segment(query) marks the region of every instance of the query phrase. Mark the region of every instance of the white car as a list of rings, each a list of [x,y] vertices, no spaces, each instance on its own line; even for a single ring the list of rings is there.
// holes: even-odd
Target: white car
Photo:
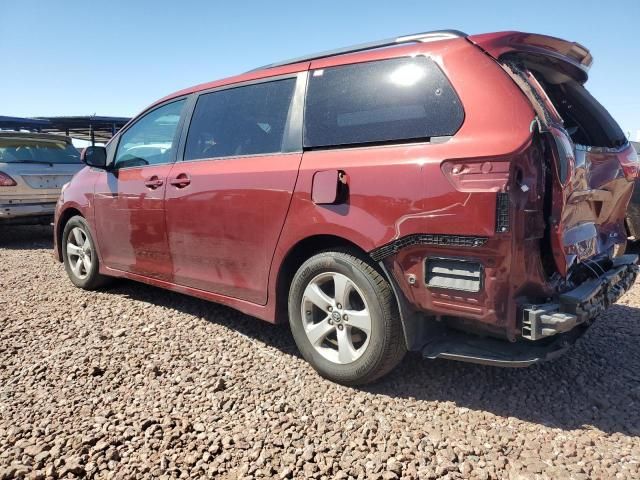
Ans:
[[[62,186],[71,180],[74,174],[83,168],[78,150],[73,146],[69,137],[58,135],[27,132],[16,132],[0,131],[0,225],[51,224],[56,204]]]

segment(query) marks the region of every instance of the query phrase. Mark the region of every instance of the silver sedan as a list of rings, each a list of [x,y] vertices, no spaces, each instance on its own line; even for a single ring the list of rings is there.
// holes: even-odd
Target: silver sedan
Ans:
[[[83,167],[78,150],[73,146],[69,137],[58,135],[24,132],[12,132],[0,131],[0,225],[13,224],[48,224],[52,222],[55,207],[60,191],[64,184],[70,181],[73,175]]]

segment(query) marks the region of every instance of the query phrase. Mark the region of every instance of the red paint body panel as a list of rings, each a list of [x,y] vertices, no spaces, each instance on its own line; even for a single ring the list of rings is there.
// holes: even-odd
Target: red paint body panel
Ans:
[[[565,71],[583,83],[587,80],[587,73],[592,62],[592,58],[588,50],[580,44],[545,35],[510,31],[468,36],[468,39],[476,44],[489,53],[493,58],[498,59],[505,54],[514,52],[527,55],[538,55],[544,57],[551,57],[566,64]]]
[[[287,256],[304,240],[320,235],[336,236],[368,252],[411,234],[473,235],[488,238],[482,247],[451,247],[420,245],[405,248],[383,261],[412,306],[433,315],[459,316],[514,339],[517,331],[517,306],[524,299],[542,299],[554,292],[541,263],[541,240],[545,230],[541,147],[530,128],[536,114],[530,101],[494,59],[513,51],[550,54],[585,73],[591,59],[582,47],[550,37],[512,32],[505,32],[367,51],[252,72],[176,92],[160,101],[237,83],[308,70],[388,58],[425,55],[435,61],[449,79],[464,107],[464,123],[451,138],[422,142],[307,151],[295,153],[182,162],[164,166],[133,168],[114,173],[84,168],[62,194],[56,214],[56,243],[68,208],[76,209],[87,219],[98,244],[102,273],[125,277],[221,303],[269,321],[275,321],[278,296],[289,294],[276,288]],[[474,294],[425,288],[424,261],[427,256],[447,256],[480,261],[485,276],[482,290]],[[348,180],[348,199],[339,205],[313,201],[313,177],[325,172],[344,171]],[[498,192],[509,192],[511,230],[496,234],[496,201]],[[155,174],[164,184],[151,191],[143,182]],[[318,196],[329,199],[333,185],[316,185]],[[189,185],[171,185],[179,177],[190,179]],[[529,190],[516,188],[516,174]],[[412,285],[405,280],[409,274],[421,280]],[[595,170],[599,174],[597,155],[591,155]],[[626,201],[618,198],[615,209]]]
[[[56,206],[54,218],[54,257],[61,262],[62,258],[60,240],[64,226],[62,222],[68,220],[69,215],[75,215],[70,212],[77,212],[86,219],[94,239],[96,238],[96,232],[94,222],[94,211],[93,207],[94,193],[94,185],[100,174],[105,173],[86,167],[74,175],[72,181],[62,190]]]
[[[166,203],[169,249],[172,253],[173,272],[170,281],[180,285],[208,291],[264,305],[267,299],[267,281],[272,258],[289,206],[301,158],[300,152],[286,154],[178,162],[172,167],[171,178],[186,173],[191,179],[191,185],[180,189],[170,185],[167,189]]]
[[[172,273],[171,260],[168,246],[164,204],[164,197],[167,184],[167,178],[172,165],[150,166],[121,169],[117,175],[111,172],[100,172],[94,187],[94,211],[97,240],[103,263],[113,268],[170,281]],[[147,187],[144,182],[149,179],[154,179],[163,184],[154,188]]]
[[[535,114],[523,95],[513,93],[513,82],[488,58],[479,49],[471,48],[466,40],[461,39],[429,45],[433,58],[437,59],[446,54],[447,61],[439,64],[450,79],[465,107],[465,121],[455,136],[445,142],[313,151],[304,153],[296,192],[281,243],[284,247],[303,238],[303,229],[312,234],[326,233],[344,236],[346,231],[351,231],[349,238],[367,251],[405,235],[422,232],[478,235],[493,235],[495,227],[495,188],[491,187],[482,191],[460,191],[444,177],[441,168],[442,162],[458,159],[471,166],[497,162],[497,169],[504,171],[503,161],[509,162],[510,156],[519,151],[530,139],[529,126]],[[310,199],[312,176],[319,169],[344,170],[349,177],[349,205],[317,206]],[[486,90],[507,98],[490,109],[486,108]],[[426,46],[411,46],[398,48],[397,55],[413,55]],[[372,60],[389,54],[383,51],[367,52],[365,59]],[[363,54],[341,57],[340,62],[362,60]],[[312,63],[312,67],[325,68],[329,63],[328,58]],[[470,61],[485,73],[481,77],[467,67]],[[303,218],[314,218],[313,222],[303,222]],[[507,179],[502,174],[502,187]],[[459,222],[462,214],[465,222]]]
[[[537,225],[532,221],[534,215],[513,214],[510,232],[504,233],[490,233],[488,242],[481,247],[470,248],[433,246],[417,246],[403,249],[394,257],[385,260],[386,267],[399,279],[413,274],[418,279],[424,278],[424,259],[429,256],[440,257],[463,258],[479,262],[483,265],[484,279],[483,287],[478,293],[424,288],[422,281],[412,286],[405,281],[400,283],[404,293],[411,303],[437,315],[464,317],[504,332],[515,337],[517,298],[542,298],[552,294],[552,288],[548,284],[540,262],[540,241],[544,232],[544,224],[540,219]],[[540,197],[542,185],[538,180],[539,174],[540,151],[529,142],[521,151],[511,157],[512,166],[520,168],[523,172],[522,180],[532,188],[526,193],[516,190],[510,194],[514,212],[529,212],[538,217],[542,210],[542,201]],[[473,209],[467,221],[473,225],[472,216],[482,214]],[[485,217],[490,209],[495,212],[495,203],[485,208]],[[478,197],[490,195],[486,191]]]

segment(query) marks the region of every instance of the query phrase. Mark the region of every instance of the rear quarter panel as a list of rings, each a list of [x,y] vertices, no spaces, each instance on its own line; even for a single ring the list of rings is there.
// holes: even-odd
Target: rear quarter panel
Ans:
[[[511,240],[507,233],[499,246],[490,240],[495,237],[496,188],[474,183],[473,172],[480,172],[480,166],[485,164],[503,176],[506,185],[511,160],[531,144],[530,126],[535,116],[532,107],[513,82],[492,59],[464,38],[451,41],[414,45],[393,49],[393,56],[426,55],[432,58],[446,74],[463,104],[465,116],[462,126],[453,137],[442,143],[425,143],[308,151],[304,153],[290,211],[283,229],[271,274],[270,290],[274,294],[276,276],[281,262],[295,245],[306,237],[321,234],[335,235],[351,241],[367,252],[401,237],[415,233],[437,233],[457,235],[475,235],[489,237],[488,250],[480,255],[500,259],[489,274],[502,275],[509,269]],[[314,172],[333,169],[342,170],[348,175],[349,197],[343,205],[316,205],[310,197]],[[505,318],[505,311],[497,315],[491,302],[484,308],[469,308],[487,303],[481,294],[457,301],[459,313],[496,324],[498,316]],[[325,68],[335,65],[390,58],[390,51],[381,50],[314,61],[310,69]],[[421,257],[407,253],[413,258],[390,268],[397,280],[411,268],[420,269]],[[443,172],[451,162],[467,166],[470,173],[458,181],[452,181]],[[508,287],[496,281],[491,297],[501,297]],[[435,308],[434,297],[414,299],[424,306]],[[412,294],[402,282],[405,293],[411,299]]]
[[[529,126],[534,117],[533,109],[514,84],[494,61],[465,39],[412,45],[388,51],[381,50],[314,61],[310,69],[402,56],[426,55],[432,58],[446,74],[461,100],[465,110],[465,120],[457,133],[445,143],[425,143],[309,151],[304,153],[291,207],[276,254],[276,263],[300,240],[315,234],[333,234],[347,239],[368,251],[403,236],[414,233],[442,233],[492,236],[495,228],[495,191],[464,191],[454,186],[442,172],[443,163],[448,160],[464,159],[470,163],[498,162],[522,148],[530,139]],[[311,199],[312,176],[316,171],[340,169],[348,173],[349,200],[343,205],[315,205]]]

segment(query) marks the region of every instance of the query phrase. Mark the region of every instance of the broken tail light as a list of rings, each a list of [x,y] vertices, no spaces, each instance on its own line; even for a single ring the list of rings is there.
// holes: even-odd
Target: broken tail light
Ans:
[[[573,144],[569,136],[564,131],[552,126],[549,130],[554,140],[557,151],[556,165],[557,169],[557,174],[561,185],[565,186],[575,173],[575,163],[576,163]]]
[[[9,187],[16,186],[17,184],[13,178],[12,178],[8,175],[2,172],[0,172],[0,187]]]

